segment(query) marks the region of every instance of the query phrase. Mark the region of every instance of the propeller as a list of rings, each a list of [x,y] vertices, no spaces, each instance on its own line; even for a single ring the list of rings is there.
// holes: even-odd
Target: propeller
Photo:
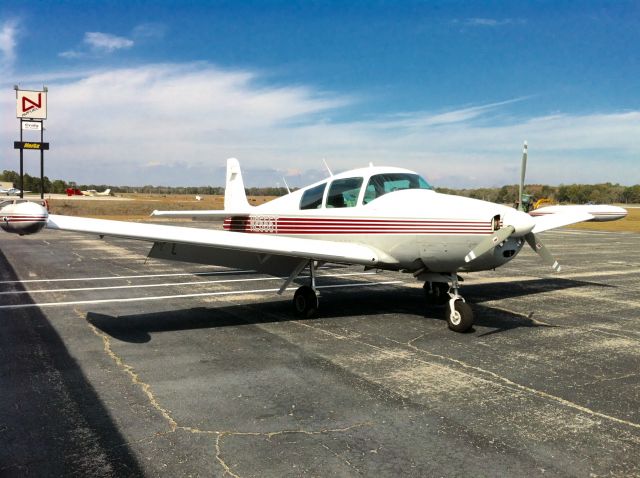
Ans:
[[[523,147],[519,191],[518,212],[508,213],[503,216],[503,227],[495,231],[489,236],[485,238],[465,256],[465,262],[470,262],[482,255],[490,251],[513,235],[517,237],[523,237],[532,249],[541,257],[543,261],[557,272],[561,271],[561,267],[558,262],[544,245],[535,235],[532,231],[535,226],[535,222],[531,216],[524,212],[524,204],[523,200],[524,192],[524,184],[526,172],[526,167],[528,155],[528,146],[525,140]]]
[[[557,272],[561,271],[561,267],[557,260],[555,259],[546,247],[542,242],[538,240],[534,233],[530,232],[524,236],[525,239],[531,248],[541,257],[545,264],[549,265],[553,269]]]

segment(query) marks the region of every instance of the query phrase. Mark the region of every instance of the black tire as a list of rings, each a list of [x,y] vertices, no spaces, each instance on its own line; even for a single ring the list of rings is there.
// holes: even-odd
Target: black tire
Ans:
[[[454,303],[455,311],[453,319],[451,316],[450,302],[446,308],[446,318],[448,326],[451,330],[458,332],[466,332],[472,328],[474,321],[474,317],[472,309],[467,303],[457,299]]]
[[[319,304],[318,298],[316,293],[310,286],[302,286],[297,289],[294,295],[293,303],[296,315],[303,318],[310,318],[317,315]]]
[[[425,292],[425,296],[428,304],[433,305],[444,305],[451,299],[448,293],[449,289],[449,285],[447,283],[439,282],[433,282],[430,290],[429,282],[425,282],[423,287]]]

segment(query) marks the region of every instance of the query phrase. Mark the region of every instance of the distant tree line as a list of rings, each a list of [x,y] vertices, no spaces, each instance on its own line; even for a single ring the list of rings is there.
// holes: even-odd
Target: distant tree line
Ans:
[[[584,204],[589,202],[598,203],[640,203],[640,185],[626,186],[608,183],[590,185],[586,184],[577,184],[553,186],[545,185],[526,185],[525,192],[531,195],[536,199],[546,198],[558,203]],[[194,195],[224,195],[224,187],[217,186],[179,187],[157,186],[148,185],[144,186],[114,186],[103,184],[79,184],[58,179],[51,181],[46,175],[43,180],[45,193],[57,193],[64,194],[67,188],[77,188],[83,190],[93,189],[100,191],[110,188],[114,193],[136,193],[169,195],[173,194]],[[518,185],[506,185],[498,188],[453,189],[447,188],[435,188],[438,192],[453,194],[505,204],[513,204],[517,200],[518,192]],[[287,193],[286,187],[253,187],[246,189],[248,195],[257,196],[281,196]],[[40,178],[24,174],[24,189],[36,192],[40,191]],[[0,181],[12,182],[15,186],[19,188],[19,173],[12,171],[4,170],[0,176]]]
[[[545,185],[526,185],[524,192],[532,196],[534,200],[538,199],[547,198],[556,203],[584,204],[589,203],[640,203],[640,185],[626,186],[609,183],[601,184],[577,184],[553,186]],[[518,185],[508,185],[498,188],[455,189],[443,188],[436,188],[438,192],[460,195],[505,204],[514,204],[518,197]]]
[[[140,186],[113,186],[105,184],[78,184],[75,182],[56,179],[52,181],[45,175],[43,179],[45,193],[64,194],[68,188],[84,190],[92,190],[102,191],[106,189],[111,189],[112,193],[131,193],[152,194],[169,195],[173,194],[182,195],[224,195],[224,187],[216,186],[173,187],[165,186],[154,186],[150,185]],[[278,187],[253,187],[246,189],[248,195],[257,196],[281,196],[287,193],[286,188]],[[40,177],[35,177],[28,174],[24,174],[24,190],[36,192],[40,191]],[[20,187],[19,182],[19,173],[14,171],[4,170],[0,175],[0,181],[13,183],[15,187]]]

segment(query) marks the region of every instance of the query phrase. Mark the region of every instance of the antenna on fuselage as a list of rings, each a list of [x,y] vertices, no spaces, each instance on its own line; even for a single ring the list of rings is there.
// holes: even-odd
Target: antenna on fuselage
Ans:
[[[284,176],[282,178],[288,193],[289,195],[291,192],[291,191]]]
[[[330,176],[333,176],[333,174],[327,163],[325,158],[322,159],[322,160]]]
[[[519,187],[519,195],[518,210],[524,211],[524,206],[523,201],[524,197],[524,186],[526,171],[527,160],[528,154],[528,145],[525,139],[523,147],[523,152],[521,166],[521,173]]]

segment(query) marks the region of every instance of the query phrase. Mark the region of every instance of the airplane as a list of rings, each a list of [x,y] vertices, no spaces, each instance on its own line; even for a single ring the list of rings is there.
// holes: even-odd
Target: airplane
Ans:
[[[107,189],[101,192],[97,192],[99,191],[92,189],[90,190],[82,190],[81,193],[86,196],[109,196],[111,192],[111,189]]]
[[[21,192],[21,190],[17,188],[7,188],[9,189],[0,188],[0,194],[4,194],[8,196],[19,196]],[[32,191],[30,191],[24,191],[24,193],[28,193]]]
[[[473,327],[474,313],[460,293],[461,278],[458,273],[496,269],[514,259],[526,243],[554,270],[559,271],[560,266],[538,237],[538,233],[583,221],[608,221],[626,217],[627,210],[613,206],[597,206],[593,211],[575,206],[564,206],[536,217],[505,205],[458,196],[438,193],[417,173],[403,168],[370,166],[337,174],[258,206],[249,205],[246,195],[239,162],[231,157],[227,162],[224,210],[194,211],[153,211],[154,218],[176,217],[222,221],[222,230],[139,223],[53,215],[35,203],[10,204],[0,209],[0,226],[6,231],[21,234],[35,233],[43,228],[141,240],[153,243],[148,256],[152,258],[240,268],[285,278],[277,294],[282,294],[305,269],[309,269],[309,283],[298,287],[292,299],[297,316],[312,317],[318,313],[319,299],[316,283],[316,269],[326,263],[360,265],[367,269],[378,269],[404,272],[423,282],[428,303],[445,305],[445,316],[449,329],[464,333]],[[527,157],[526,142],[522,159],[520,194],[522,198]]]

